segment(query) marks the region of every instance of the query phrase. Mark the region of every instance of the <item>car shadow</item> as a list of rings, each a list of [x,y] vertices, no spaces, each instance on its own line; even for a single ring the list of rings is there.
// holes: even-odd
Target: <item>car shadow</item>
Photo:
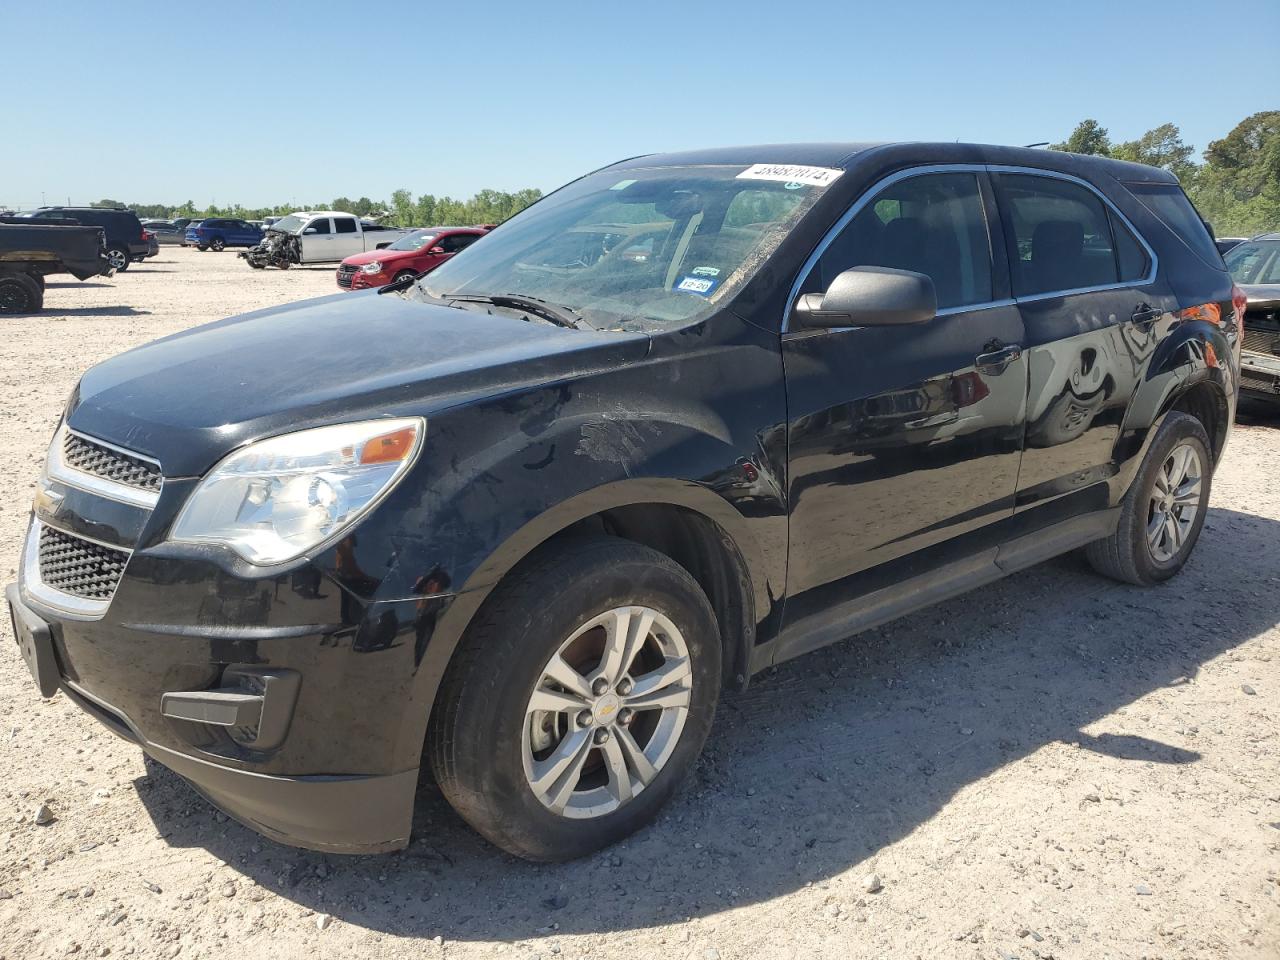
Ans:
[[[55,319],[59,317],[108,317],[141,316],[151,315],[152,311],[146,310],[139,310],[133,307],[122,305],[114,305],[98,307],[66,308],[60,308],[55,305],[46,304],[45,313],[52,314]]]
[[[354,925],[397,936],[497,940],[642,928],[776,898],[862,863],[936,815],[960,790],[1043,747],[1062,743],[1129,762],[1190,765],[1202,759],[1193,732],[1178,731],[1179,743],[1088,728],[1151,692],[1192,682],[1202,664],[1276,625],[1280,617],[1274,574],[1280,567],[1280,521],[1239,512],[1212,508],[1196,554],[1176,581],[1150,590],[1120,585],[1093,575],[1078,554],[1065,557],[765,672],[743,694],[724,698],[712,736],[694,774],[655,824],[616,847],[573,863],[527,864],[493,848],[468,829],[423,775],[410,848],[392,855],[345,857],[301,851],[270,842],[199,802],[179,777],[150,760],[136,790],[161,835],[174,847],[201,847],[281,896]]]
[[[112,287],[113,284],[93,282],[72,281],[70,282],[50,282],[46,281],[46,289],[75,288],[73,289],[101,288]]]

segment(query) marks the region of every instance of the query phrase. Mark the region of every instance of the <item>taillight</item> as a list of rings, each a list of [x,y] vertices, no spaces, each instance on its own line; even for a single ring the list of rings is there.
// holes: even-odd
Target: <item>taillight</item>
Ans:
[[[1233,284],[1231,295],[1231,299],[1233,306],[1237,328],[1242,330],[1248,301],[1245,292],[1237,285]]]

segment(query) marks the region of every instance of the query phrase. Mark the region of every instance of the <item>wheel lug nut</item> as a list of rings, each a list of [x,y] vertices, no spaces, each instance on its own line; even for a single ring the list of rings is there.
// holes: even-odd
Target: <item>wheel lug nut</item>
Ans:
[[[625,696],[630,694],[634,686],[633,681],[629,678],[623,678],[619,683],[617,689],[618,693]]]
[[[576,719],[579,726],[582,727],[587,727],[591,725],[593,720],[593,713],[589,710],[584,710],[579,712]]]
[[[594,743],[597,745],[602,745],[608,742],[610,735],[608,730],[603,728],[595,730],[594,737]]]
[[[618,718],[618,723],[625,726],[630,724],[633,718],[633,711],[629,708],[625,708],[620,711]]]
[[[607,692],[609,685],[607,679],[600,677],[595,680],[592,686],[593,693],[597,696],[600,696]]]

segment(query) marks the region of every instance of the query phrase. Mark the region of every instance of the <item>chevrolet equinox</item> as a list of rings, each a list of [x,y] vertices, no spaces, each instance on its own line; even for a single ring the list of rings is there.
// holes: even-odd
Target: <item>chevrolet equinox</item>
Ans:
[[[19,646],[44,696],[60,691],[253,829],[287,843],[339,853],[405,847],[422,762],[459,814],[497,846],[535,861],[575,858],[625,837],[655,817],[701,752],[720,696],[773,665],[1079,547],[1102,575],[1150,586],[1177,574],[1196,545],[1237,400],[1242,302],[1208,232],[1171,174],[1145,165],[1045,151],[947,143],[774,145],[638,157],[593,172],[552,193],[424,277],[239,315],[140,347],[90,369],[72,392],[47,454],[16,583],[6,589]]]

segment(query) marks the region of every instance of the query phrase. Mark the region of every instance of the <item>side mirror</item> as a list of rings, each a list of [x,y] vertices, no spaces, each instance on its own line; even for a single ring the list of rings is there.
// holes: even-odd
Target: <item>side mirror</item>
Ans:
[[[431,255],[442,255],[446,252],[442,246],[434,246],[429,249],[428,254]]]
[[[850,326],[887,326],[924,323],[934,318],[937,312],[936,292],[931,278],[920,273],[883,267],[861,266],[840,273],[824,294],[811,293],[801,296],[796,302],[792,317],[793,326],[808,328],[826,328]]]
[[[308,227],[303,230],[304,235],[316,234],[318,232],[316,227]]]

